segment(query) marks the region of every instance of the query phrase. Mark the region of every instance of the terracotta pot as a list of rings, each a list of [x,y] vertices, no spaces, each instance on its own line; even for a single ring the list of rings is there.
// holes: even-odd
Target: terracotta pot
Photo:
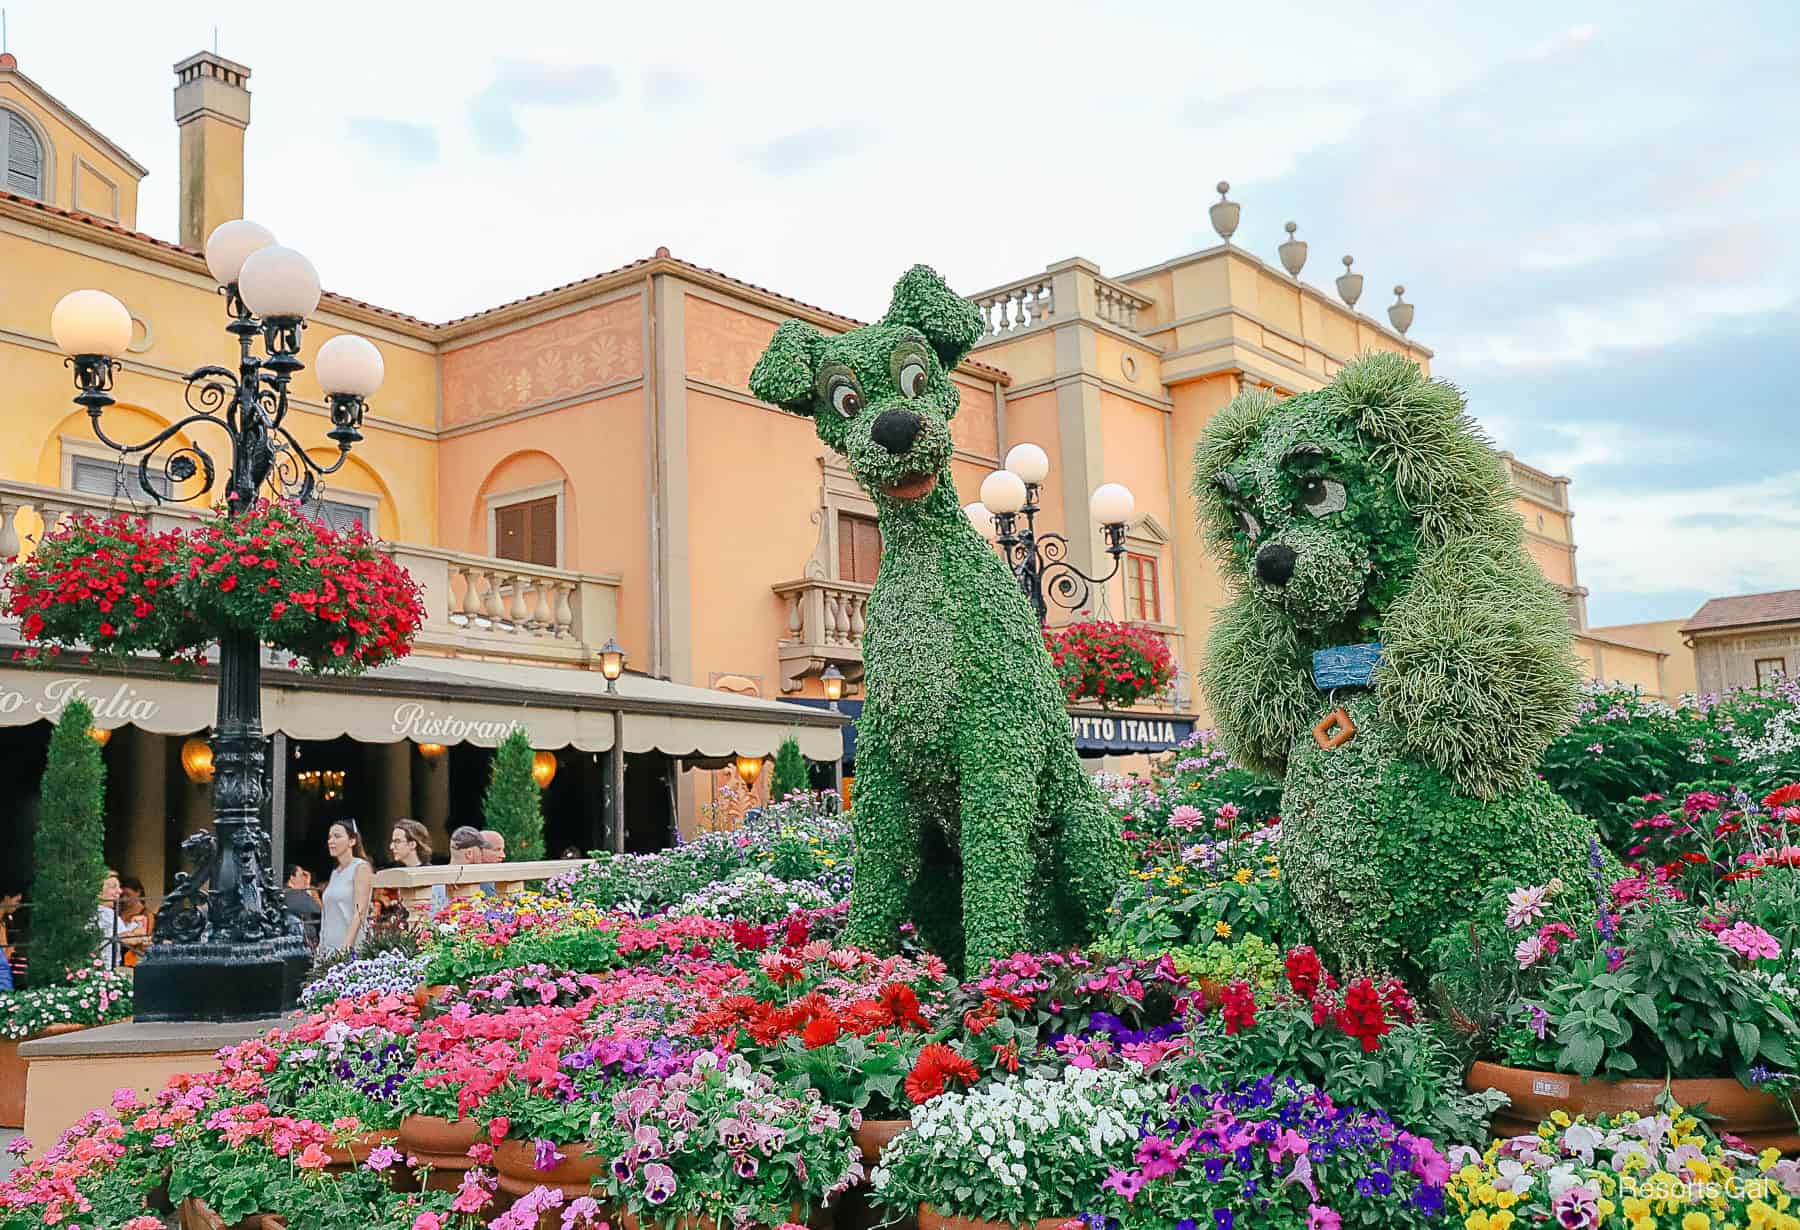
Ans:
[[[1223,1002],[1226,984],[1222,981],[1212,978],[1200,978],[1195,980],[1194,985],[1201,994],[1204,1006],[1209,1009],[1217,1006]]]
[[[22,1129],[24,1122],[27,1063],[18,1053],[18,1047],[28,1038],[0,1042],[0,1128]],[[89,1026],[75,1024],[52,1025],[32,1038],[57,1036],[82,1030]]]
[[[875,1164],[883,1148],[897,1136],[911,1127],[910,1119],[865,1119],[853,1135],[860,1150],[865,1164],[871,1166]]]
[[[450,988],[450,984],[421,984],[415,988],[414,995],[415,1003],[418,1009],[423,1012],[446,991]]]
[[[1079,1222],[1072,1218],[1049,1218],[1015,1226],[1011,1223],[999,1222],[941,1214],[928,1204],[920,1204],[918,1212],[918,1230],[1059,1230],[1073,1222],[1079,1227]]]
[[[1535,1133],[1538,1124],[1556,1110],[1590,1116],[1626,1112],[1653,1113],[1666,1083],[1645,1079],[1605,1080],[1478,1062],[1471,1067],[1466,1083],[1471,1090],[1497,1089],[1508,1094],[1513,1101],[1494,1115],[1492,1130],[1496,1138]],[[1668,1083],[1669,1094],[1688,1111],[1704,1112],[1714,1130],[1737,1136],[1754,1152],[1772,1147],[1789,1156],[1800,1154],[1800,1136],[1791,1113],[1782,1099],[1763,1091],[1747,1089],[1734,1078],[1679,1079]]]
[[[327,1170],[347,1170],[364,1163],[373,1149],[382,1145],[396,1146],[399,1139],[399,1132],[395,1130],[371,1130],[348,1138],[343,1147],[332,1146],[327,1149],[332,1161]]]
[[[495,1147],[494,1162],[500,1189],[514,1196],[522,1196],[538,1186],[556,1187],[569,1197],[590,1195],[594,1178],[606,1175],[608,1160],[589,1151],[590,1145],[580,1142],[557,1146],[564,1158],[547,1172],[535,1169],[535,1144],[530,1141],[507,1139]]]
[[[176,1208],[177,1223],[181,1230],[287,1230],[287,1219],[279,1214],[256,1213],[228,1226],[204,1201],[194,1197],[185,1197]]]
[[[699,1215],[684,1215],[673,1221],[663,1222],[649,1222],[640,1220],[635,1214],[627,1211],[619,1213],[619,1225],[625,1230],[730,1230],[729,1220]],[[792,1209],[791,1221],[806,1225],[814,1230],[829,1230],[833,1223],[832,1214],[824,1209],[809,1218],[803,1218],[797,1206]]]
[[[424,1158],[428,1156],[445,1157],[459,1160],[461,1169],[466,1169],[472,1164],[467,1156],[467,1149],[486,1135],[473,1120],[451,1120],[429,1115],[409,1115],[402,1118],[397,1136],[404,1151]]]

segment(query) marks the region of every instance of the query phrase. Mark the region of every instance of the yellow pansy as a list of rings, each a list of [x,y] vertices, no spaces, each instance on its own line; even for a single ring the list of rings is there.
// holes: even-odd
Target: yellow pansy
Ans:
[[[1712,1223],[1710,1218],[1705,1212],[1688,1212],[1682,1219],[1680,1225],[1682,1230],[1711,1230]]]
[[[1519,1196],[1511,1190],[1500,1190],[1495,1193],[1494,1202],[1500,1209],[1509,1209],[1518,1202]]]

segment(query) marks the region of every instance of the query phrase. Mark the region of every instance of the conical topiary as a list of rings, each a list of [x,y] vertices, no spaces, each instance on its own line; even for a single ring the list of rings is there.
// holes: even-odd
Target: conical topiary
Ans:
[[[502,835],[506,843],[506,855],[509,861],[528,861],[542,858],[544,854],[541,791],[532,773],[534,753],[525,730],[515,729],[498,746],[492,763],[490,781],[483,799],[483,814],[486,827]]]
[[[770,788],[770,802],[778,802],[791,793],[810,790],[810,782],[806,763],[796,739],[788,737],[779,746],[774,762]]]
[[[98,925],[98,901],[106,870],[103,857],[105,768],[99,746],[89,734],[94,716],[84,701],[74,700],[67,705],[52,734],[42,782],[40,811],[35,833],[29,959],[31,983],[41,987],[62,982],[69,974],[92,963],[102,941]]]

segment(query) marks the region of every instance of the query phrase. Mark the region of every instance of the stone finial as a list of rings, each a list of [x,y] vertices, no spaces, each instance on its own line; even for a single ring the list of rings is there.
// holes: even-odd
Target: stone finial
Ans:
[[[666,246],[659,246],[654,253],[654,258],[666,259],[671,257],[670,249]]]
[[[17,70],[18,64],[16,57],[11,52],[0,52],[0,71],[13,70]]]
[[[1306,242],[1296,239],[1297,223],[1289,221],[1284,225],[1289,238],[1278,249],[1281,262],[1291,276],[1297,279],[1306,262],[1308,246]]]
[[[1388,307],[1387,311],[1392,327],[1404,337],[1414,320],[1414,305],[1405,302],[1403,298],[1405,287],[1397,284],[1394,289],[1397,300]]]
[[[1228,244],[1239,223],[1240,217],[1240,205],[1230,200],[1227,195],[1230,186],[1228,182],[1221,180],[1216,186],[1221,198],[1210,207],[1209,214],[1212,226],[1224,242]]]
[[[1362,292],[1364,280],[1362,275],[1352,271],[1353,256],[1347,254],[1341,259],[1346,271],[1335,280],[1340,297],[1349,308],[1354,308]]]

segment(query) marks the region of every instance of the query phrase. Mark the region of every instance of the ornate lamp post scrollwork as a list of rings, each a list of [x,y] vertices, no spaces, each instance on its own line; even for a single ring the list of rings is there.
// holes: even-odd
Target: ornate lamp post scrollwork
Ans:
[[[1094,587],[1103,586],[1119,574],[1125,551],[1125,527],[1135,507],[1131,491],[1118,483],[1103,484],[1092,493],[1089,509],[1100,527],[1113,567],[1102,576],[1090,576],[1068,560],[1068,539],[1064,534],[1036,529],[1042,483],[1049,473],[1049,458],[1042,448],[1025,442],[1008,451],[1004,468],[989,474],[981,486],[981,499],[964,509],[979,530],[983,519],[991,517],[993,538],[1041,622],[1046,620],[1050,602],[1071,612],[1086,606]]]
[[[185,377],[187,413],[145,439],[130,443],[112,438],[102,421],[122,355],[131,339],[131,317],[123,304],[105,292],[80,289],[62,298],[52,316],[52,331],[74,374],[77,404],[87,410],[97,438],[124,458],[137,457],[138,486],[153,502],[188,501],[219,487],[221,472],[195,429],[219,430],[230,452],[222,483],[226,516],[248,510],[266,485],[275,494],[305,501],[319,478],[339,471],[358,439],[367,399],[381,384],[384,363],[373,343],[350,334],[332,338],[317,352],[316,373],[327,399],[337,455],[328,465],[312,459],[287,424],[292,379],[303,367],[298,356],[305,324],[320,300],[320,281],[310,262],[252,222],[223,223],[207,240],[206,260],[225,297],[228,333],[238,341],[237,366],[200,366]],[[215,829],[182,843],[191,863],[157,912],[156,941],[136,970],[136,1015],[141,1019],[241,1019],[275,1015],[292,1006],[309,955],[299,935],[290,930],[261,814],[267,795],[267,764],[261,720],[261,655],[255,633],[228,629],[220,634],[217,718],[211,738]],[[151,481],[155,467],[167,486]]]

